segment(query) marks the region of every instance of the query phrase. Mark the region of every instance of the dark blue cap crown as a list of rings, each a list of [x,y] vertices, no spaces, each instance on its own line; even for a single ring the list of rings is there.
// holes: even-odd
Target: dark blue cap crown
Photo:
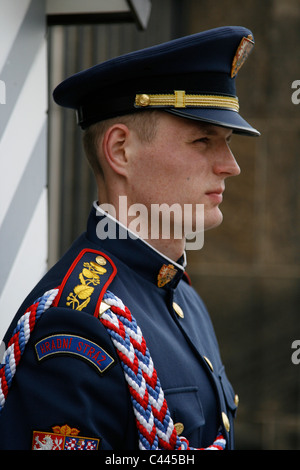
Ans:
[[[254,46],[254,39],[251,31],[243,27],[221,27],[174,40],[108,60],[72,76],[58,85],[53,94],[55,102],[61,106],[76,109],[79,125],[84,129],[96,122],[119,116],[157,108],[186,118],[209,122],[216,125],[232,128],[234,132],[259,136],[259,132],[255,129],[240,116],[235,84],[236,75]]]

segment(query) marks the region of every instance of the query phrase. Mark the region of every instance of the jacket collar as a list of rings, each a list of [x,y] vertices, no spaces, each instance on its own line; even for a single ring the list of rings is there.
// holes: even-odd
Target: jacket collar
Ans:
[[[116,258],[141,276],[154,283],[159,287],[164,288],[175,288],[185,272],[186,260],[185,253],[176,263],[151,246],[148,242],[144,240],[135,234],[110,215],[105,212],[94,202],[88,221],[87,232],[88,238],[102,248],[106,252]]]

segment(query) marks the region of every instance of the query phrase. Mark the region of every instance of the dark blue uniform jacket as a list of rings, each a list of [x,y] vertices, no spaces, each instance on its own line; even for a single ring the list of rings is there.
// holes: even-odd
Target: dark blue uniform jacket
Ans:
[[[81,296],[84,286],[95,286],[91,283],[92,275],[87,272],[98,256],[105,258],[107,272],[98,276],[100,284],[95,287],[98,296],[108,289],[122,300],[132,313],[141,329],[156,368],[174,423],[180,423],[182,434],[190,441],[190,445],[197,448],[210,445],[214,440],[220,425],[227,442],[227,449],[233,449],[233,420],[236,409],[234,392],[226,376],[212,324],[204,304],[190,284],[182,266],[169,260],[138,238],[132,238],[116,224],[117,236],[100,240],[97,234],[97,228],[100,221],[105,221],[94,206],[89,217],[87,231],[77,239],[70,249],[36,286],[22,305],[4,339],[7,344],[18,319],[33,302],[47,291],[65,284],[58,305],[48,309],[37,323],[32,333],[14,377],[0,419],[0,449],[32,449],[34,432],[53,433],[53,427],[67,425],[80,431],[79,435],[99,439],[98,450],[138,450],[137,430],[129,392],[119,360],[109,335],[94,313],[95,303],[86,301],[88,290]],[[66,354],[59,354],[64,340],[66,346],[71,338],[75,347]],[[92,352],[109,359],[97,367],[95,356]],[[164,282],[169,272],[170,265],[172,275]],[[179,305],[184,316],[178,314]],[[120,240],[119,228],[123,235]],[[158,280],[162,281],[159,288]]]

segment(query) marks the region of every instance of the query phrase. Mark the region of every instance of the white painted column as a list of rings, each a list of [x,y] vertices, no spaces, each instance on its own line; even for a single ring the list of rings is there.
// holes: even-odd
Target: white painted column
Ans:
[[[47,267],[47,144],[47,58],[45,0],[0,0],[0,167],[0,341],[13,317],[26,296],[45,272]]]

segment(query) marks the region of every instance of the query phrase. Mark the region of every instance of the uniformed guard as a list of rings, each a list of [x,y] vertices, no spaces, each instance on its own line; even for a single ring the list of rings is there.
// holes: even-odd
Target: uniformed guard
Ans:
[[[93,204],[86,231],[36,286],[19,309],[4,339],[7,349],[0,372],[0,449],[143,450],[234,449],[233,422],[237,407],[237,396],[227,378],[210,318],[205,307],[186,274],[185,234],[175,237],[175,226],[165,238],[161,231],[166,220],[163,215],[155,233],[151,211],[153,207],[165,203],[167,207],[194,207],[198,204],[204,207],[204,230],[218,226],[222,220],[220,205],[227,177],[239,175],[239,168],[229,148],[231,134],[259,135],[258,131],[241,117],[235,89],[235,78],[254,45],[252,32],[242,27],[223,27],[179,39],[104,62],[67,79],[54,90],[54,99],[58,104],[76,110],[79,124],[84,131],[84,142],[87,155],[95,174],[98,187],[98,201]],[[189,221],[193,230],[197,221],[192,209]],[[169,224],[175,220],[169,211]],[[137,204],[141,217],[136,217]]]

